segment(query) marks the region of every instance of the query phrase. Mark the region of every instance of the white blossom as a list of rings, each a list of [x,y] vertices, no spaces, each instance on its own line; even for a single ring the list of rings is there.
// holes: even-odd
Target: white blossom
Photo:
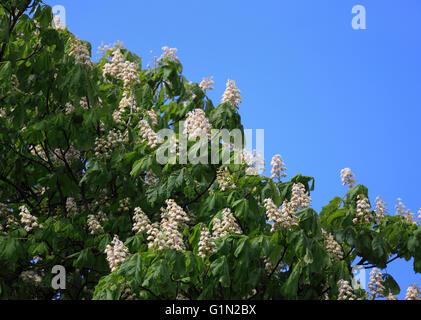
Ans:
[[[298,226],[298,220],[295,215],[295,211],[291,210],[292,208],[286,199],[283,204],[281,210],[276,206],[271,198],[266,198],[263,203],[266,211],[266,215],[269,223],[273,223],[271,228],[271,232],[275,232],[280,229],[290,229],[294,226]]]
[[[132,230],[137,234],[140,234],[148,232],[147,231],[150,227],[150,221],[148,217],[139,206],[134,209],[134,214],[133,218],[134,222]]]
[[[129,253],[129,250],[119,238],[116,234],[113,239],[111,244],[107,245],[105,252],[107,254],[107,258],[106,258],[109,264],[111,271],[114,271],[118,266],[120,264],[124,261]]]
[[[208,229],[203,229],[202,231],[201,229],[200,237],[198,245],[198,255],[202,257],[203,258],[205,258],[209,256],[217,251],[216,246],[214,239]]]
[[[242,92],[237,88],[235,80],[232,80],[228,79],[227,83],[226,84],[226,88],[222,98],[222,103],[229,102],[234,107],[238,109],[238,106],[242,101],[240,94]]]
[[[237,223],[234,216],[229,208],[225,208],[222,212],[222,220],[218,218],[214,218],[212,227],[213,233],[213,237],[214,239],[218,239],[231,234],[242,234],[242,230],[241,229]]]
[[[92,67],[93,65],[91,60],[90,53],[86,45],[79,39],[75,38],[71,43],[71,47],[69,55],[75,57],[76,63],[77,64],[85,65],[89,67]]]
[[[211,126],[206,116],[205,112],[201,109],[196,109],[187,113],[187,117],[184,123],[184,129],[183,133],[188,135],[188,140],[195,140],[199,137],[205,137],[209,138],[210,136]]]
[[[402,216],[407,223],[417,225],[417,222],[415,218],[415,215],[411,210],[406,208],[406,207],[403,203],[401,198],[398,198],[397,201],[398,201],[398,205],[395,206],[397,215]]]
[[[387,210],[386,208],[386,204],[381,198],[381,196],[377,196],[376,199],[376,204],[374,212],[375,214],[375,218],[377,223],[381,221],[383,218]]]
[[[33,229],[39,226],[39,227],[43,227],[38,224],[38,220],[37,217],[31,215],[28,209],[24,205],[19,207],[20,212],[19,214],[21,217],[21,222],[25,225],[24,228],[27,232],[29,232]]]
[[[271,173],[272,173],[271,179],[279,178],[277,179],[280,181],[281,181],[281,177],[285,177],[288,175],[284,172],[287,170],[284,162],[283,161],[282,157],[278,154],[278,155],[273,156],[271,163],[272,167]]]
[[[162,141],[156,132],[151,128],[149,124],[146,120],[142,119],[143,120],[140,120],[138,125],[140,129],[139,133],[140,135],[140,142],[148,142],[148,145],[152,148],[154,148],[158,146]]]
[[[343,185],[345,186],[345,185],[351,188],[353,187],[356,181],[355,176],[351,171],[351,169],[349,168],[343,168],[340,173]]]
[[[74,198],[69,197],[69,198],[66,199],[66,209],[68,213],[76,215],[78,211],[77,205]]]
[[[382,274],[379,269],[375,268],[374,267],[370,273],[370,280],[368,284],[368,288],[372,291],[371,293],[371,297],[373,300],[377,297],[385,297],[385,290],[384,281],[382,277]]]
[[[338,300],[355,300],[356,298],[355,294],[354,296],[353,290],[348,281],[344,280],[339,280],[338,283],[339,287],[339,291]]]
[[[356,224],[368,224],[372,223],[372,219],[371,208],[368,198],[364,195],[359,193],[358,197],[356,209],[356,214],[354,220],[353,218],[353,223]]]
[[[322,231],[323,235],[325,238],[325,246],[327,251],[330,255],[331,256],[333,261],[338,261],[342,260],[344,256],[342,248],[338,242],[334,239],[333,235],[329,234],[328,234],[324,231]]]
[[[233,178],[232,176],[226,168],[225,168],[222,167],[217,170],[217,180],[220,190],[223,191],[231,189],[235,189],[236,186],[235,185],[233,182]]]
[[[160,58],[158,58],[157,62],[159,62],[166,59],[166,60],[173,61],[177,62],[178,60],[177,55],[176,57],[177,49],[175,48],[168,48],[167,46],[163,46],[165,47],[162,47],[163,52]]]
[[[203,79],[199,85],[200,88],[205,92],[207,91],[205,90],[211,90],[215,89],[211,86],[215,83],[212,79],[214,77],[209,77],[211,78],[203,78]]]
[[[412,284],[414,285],[410,285],[407,289],[407,291],[406,295],[405,300],[421,300],[420,291],[418,284]]]

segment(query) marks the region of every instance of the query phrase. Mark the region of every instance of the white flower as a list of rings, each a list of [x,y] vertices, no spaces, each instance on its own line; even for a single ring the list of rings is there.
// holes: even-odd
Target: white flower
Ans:
[[[233,182],[233,178],[226,168],[225,168],[222,167],[217,170],[217,179],[220,190],[223,191],[231,189],[235,189],[236,186],[235,185]]]
[[[203,258],[207,258],[205,257],[209,256],[217,251],[216,246],[214,239],[211,235],[211,234],[208,229],[203,229],[200,234],[200,239],[198,245],[198,255],[202,257]]]
[[[294,226],[298,226],[298,221],[295,215],[295,211],[287,200],[285,200],[282,206],[282,209],[280,209],[276,206],[271,198],[264,199],[264,206],[266,211],[267,219],[268,217],[268,222],[273,223],[271,228],[271,232],[274,232],[280,229],[290,229]]]
[[[111,63],[106,63],[103,68],[103,74],[104,78],[108,73],[115,78],[123,81],[124,88],[128,88],[132,86],[138,80],[138,76],[137,65],[134,63],[129,61],[125,61],[120,49],[121,47],[120,45],[113,50],[112,56]]]
[[[98,158],[102,157],[106,158],[110,158],[115,148],[124,143],[127,143],[129,138],[128,136],[128,132],[126,131],[123,136],[121,132],[120,132],[115,129],[110,130],[105,138],[101,137],[96,137],[95,142],[95,156]]]
[[[421,300],[420,291],[418,284],[413,284],[407,288],[407,292],[406,295],[405,300]]]
[[[149,147],[153,148],[157,147],[162,141],[156,132],[151,128],[149,124],[146,120],[142,119],[143,120],[140,120],[138,125],[140,129],[139,133],[140,135],[140,142],[146,142],[147,140]]]
[[[209,138],[210,136],[211,126],[206,116],[204,111],[201,109],[196,109],[187,113],[187,117],[184,123],[184,129],[183,133],[188,135],[188,140],[196,140],[197,137],[205,137]]]
[[[376,221],[377,223],[381,221],[384,216],[384,214],[387,210],[386,208],[386,204],[381,198],[381,196],[377,196],[376,198],[376,202],[375,211],[374,209]]]
[[[222,98],[222,103],[229,102],[233,106],[238,109],[238,106],[242,101],[240,94],[241,92],[236,86],[236,82],[233,80],[228,79],[227,83],[226,84],[226,88]]]
[[[409,209],[407,209],[405,205],[402,203],[402,199],[400,198],[397,199],[398,203],[399,204],[394,207],[397,209],[396,214],[403,217],[407,223],[408,222],[410,224],[417,224],[417,222],[415,218],[415,214]]]
[[[382,274],[379,269],[375,268],[373,268],[373,269],[370,273],[370,280],[368,284],[368,288],[372,291],[371,296],[373,300],[377,297],[385,297],[385,292],[384,281],[382,277]]]
[[[334,239],[333,235],[329,234],[329,235],[324,231],[322,231],[323,234],[325,238],[325,246],[327,251],[331,256],[333,261],[338,261],[342,260],[344,256],[342,248],[338,242]]]
[[[214,82],[212,79],[214,77],[209,77],[211,78],[203,78],[203,79],[199,85],[200,88],[205,92],[207,91],[205,90],[211,90],[215,89],[211,86],[215,83]]]
[[[74,198],[67,198],[66,203],[66,209],[68,213],[73,214],[77,214],[78,210],[77,205]]]
[[[91,60],[90,53],[88,49],[84,43],[79,39],[75,38],[71,43],[71,50],[69,54],[71,56],[75,57],[76,63],[77,64],[85,65],[91,68],[93,65]]]
[[[177,62],[178,60],[177,56],[176,58],[177,49],[175,48],[169,48],[165,46],[163,47],[162,48],[163,52],[160,58],[158,58],[157,62],[159,62],[166,59],[170,61],[174,61]]]
[[[62,24],[62,23],[59,16],[58,15],[54,15],[53,24],[54,24],[54,28],[57,30],[65,30],[66,28],[66,26]]]
[[[358,197],[356,209],[356,215],[352,222],[355,224],[368,224],[372,223],[372,219],[371,208],[368,198],[364,195],[359,193]]]
[[[356,182],[355,175],[351,172],[350,168],[343,168],[340,173],[343,185],[347,185],[350,189],[351,188],[353,187],[355,182]]]
[[[146,233],[147,231],[150,227],[150,221],[148,217],[142,210],[139,206],[134,209],[134,214],[133,219],[135,223],[134,224],[132,230],[138,234]]]
[[[278,155],[273,156],[271,163],[272,167],[271,173],[272,173],[271,179],[279,178],[277,179],[280,181],[281,181],[281,177],[285,177],[287,176],[285,172],[287,170],[284,162],[283,161],[282,157],[278,154]]]
[[[355,294],[354,296],[353,290],[348,281],[344,280],[339,280],[338,283],[339,287],[339,291],[338,300],[355,300],[356,298]]]
[[[124,261],[129,253],[128,249],[121,240],[120,241],[117,235],[115,235],[113,240],[112,241],[112,245],[107,245],[105,252],[107,254],[107,258],[106,258],[109,264],[111,271],[114,271],[118,266],[120,264]]]
[[[19,215],[21,216],[21,222],[25,225],[24,229],[28,232],[29,232],[34,228],[39,227],[37,226],[42,227],[42,226],[38,224],[38,222],[37,217],[31,215],[28,209],[24,205],[19,207],[20,211]]]
[[[158,250],[171,249],[179,252],[183,252],[186,250],[184,242],[181,234],[179,228],[185,226],[190,220],[185,211],[172,199],[168,199],[166,202],[166,208],[161,208],[161,224],[153,223],[147,231],[149,244],[149,247],[154,247]]]
[[[222,237],[227,236],[231,234],[242,234],[242,230],[241,229],[237,223],[234,216],[229,208],[225,208],[222,212],[222,221],[218,218],[214,218],[212,227],[213,231],[213,237],[214,239],[218,239]]]

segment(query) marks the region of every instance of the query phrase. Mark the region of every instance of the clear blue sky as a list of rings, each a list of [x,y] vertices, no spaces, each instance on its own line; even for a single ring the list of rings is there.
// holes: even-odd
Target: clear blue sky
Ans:
[[[102,40],[106,45],[122,40],[127,48],[142,57],[144,67],[153,60],[149,50],[160,56],[162,46],[178,48],[178,56],[183,64],[185,74],[190,81],[200,82],[203,77],[213,76],[216,83],[214,91],[209,94],[215,103],[220,101],[227,78],[235,79],[244,99],[239,109],[246,129],[265,129],[265,154],[268,170],[271,157],[279,152],[287,164],[289,178],[298,173],[315,176],[316,188],[312,195],[314,208],[318,210],[336,195],[343,196],[347,189],[341,185],[339,170],[349,166],[356,175],[359,182],[367,186],[372,203],[378,194],[387,202],[389,211],[395,213],[396,198],[401,197],[408,208],[416,213],[421,206],[420,188],[421,174],[419,167],[421,152],[420,128],[421,72],[421,2],[417,0],[325,0],[253,1],[243,0],[215,1],[171,0],[149,1],[127,0],[47,0],[48,5],[63,5],[66,9],[66,22],[73,33],[93,45],[94,59],[98,57],[97,48]],[[400,298],[404,297],[408,284],[421,281],[421,276],[407,271],[413,265],[403,262],[395,262],[387,269],[401,284]],[[367,29],[357,31],[351,28],[352,7],[359,3],[367,8]]]

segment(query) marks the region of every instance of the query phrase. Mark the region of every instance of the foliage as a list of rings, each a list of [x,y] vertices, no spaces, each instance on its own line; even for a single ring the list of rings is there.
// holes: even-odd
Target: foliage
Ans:
[[[289,299],[338,299],[338,280],[352,280],[352,267],[356,261],[363,266],[384,268],[394,258],[414,259],[414,271],[421,272],[421,229],[400,216],[385,215],[381,220],[366,224],[354,224],[358,195],[367,195],[367,189],[361,184],[351,188],[343,198],[335,197],[319,214],[309,207],[295,212],[299,222],[295,227],[272,232],[262,201],[270,197],[278,207],[291,199],[293,184],[302,183],[309,194],[314,188],[314,178],[299,175],[286,182],[276,182],[264,176],[246,174],[247,164],[226,166],[236,188],[220,189],[216,175],[221,164],[159,164],[156,160],[156,149],[139,140],[139,120],[147,118],[147,111],[154,111],[158,117],[157,124],[151,124],[153,131],[168,128],[177,132],[188,112],[198,108],[203,109],[213,128],[242,129],[239,111],[227,102],[215,106],[198,84],[189,82],[182,74],[182,64],[176,59],[165,58],[155,62],[154,68],[141,68],[141,58],[121,47],[124,60],[137,65],[138,79],[127,88],[123,80],[102,72],[112,55],[113,50],[107,50],[99,62],[90,67],[76,62],[75,57],[69,54],[76,39],[69,31],[53,28],[51,8],[38,1],[9,0],[0,2],[0,108],[4,115],[0,117],[0,213],[0,298],[5,299],[53,299],[60,291],[60,299],[124,299],[125,288],[129,288],[136,299]],[[160,209],[167,199],[173,199],[185,212],[192,213],[190,221],[180,231],[187,250],[180,252],[169,249],[159,250],[148,246],[147,234],[135,234],[132,230],[134,209],[140,206],[152,223],[160,220]],[[230,209],[243,232],[215,239],[217,251],[204,258],[198,254],[201,229],[210,228],[226,207]],[[131,252],[114,272],[110,271],[105,251],[115,234]],[[67,272],[67,289],[56,291],[51,286],[51,270],[54,265],[63,265]],[[111,146],[109,155],[97,154],[98,138],[105,139],[112,130],[128,137]],[[113,114],[126,93],[138,107],[122,115],[123,122],[116,122]],[[326,248],[323,230],[332,234],[344,253],[342,259],[336,260]],[[20,208],[24,204],[40,225],[27,230],[19,215]],[[95,217],[104,216],[100,223],[103,230],[93,234],[88,223],[90,214]],[[385,274],[385,286],[395,295],[400,288],[389,274]],[[29,270],[41,276],[41,281],[27,280],[21,274]],[[153,185],[144,180],[151,171],[158,179]],[[366,299],[365,292],[355,290],[359,298]],[[68,206],[74,200],[76,210]],[[188,141],[189,151],[195,143]]]

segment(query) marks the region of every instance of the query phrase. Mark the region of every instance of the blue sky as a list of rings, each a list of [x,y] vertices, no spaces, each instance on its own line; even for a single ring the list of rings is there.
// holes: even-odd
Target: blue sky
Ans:
[[[160,56],[162,46],[178,48],[178,56],[184,65],[184,73],[190,81],[200,82],[203,77],[214,76],[215,90],[209,93],[214,102],[219,102],[228,78],[234,79],[242,92],[243,103],[239,106],[245,129],[265,129],[265,156],[268,170],[272,155],[280,153],[286,162],[289,178],[299,173],[315,176],[316,188],[312,195],[314,208],[318,211],[336,195],[343,196],[347,189],[341,185],[339,171],[345,167],[350,167],[360,182],[367,186],[373,203],[376,196],[381,195],[391,213],[395,212],[396,198],[401,197],[405,205],[416,213],[421,206],[421,199],[418,183],[421,179],[420,163],[421,145],[419,126],[421,91],[421,2],[414,0],[326,0],[252,1],[244,0],[214,1],[172,0],[150,1],[126,0],[115,1],[107,0],[47,0],[48,5],[63,5],[66,9],[66,22],[72,33],[92,43],[94,59],[98,57],[97,48],[101,43],[112,44],[118,40],[123,41],[127,48],[142,57],[144,68],[153,58],[153,54]],[[399,297],[403,299],[408,284],[421,283],[421,276],[407,271],[413,266],[409,263],[396,261],[386,269],[398,280],[402,290]],[[358,4],[366,7],[367,30],[355,30],[351,27],[352,7]]]

